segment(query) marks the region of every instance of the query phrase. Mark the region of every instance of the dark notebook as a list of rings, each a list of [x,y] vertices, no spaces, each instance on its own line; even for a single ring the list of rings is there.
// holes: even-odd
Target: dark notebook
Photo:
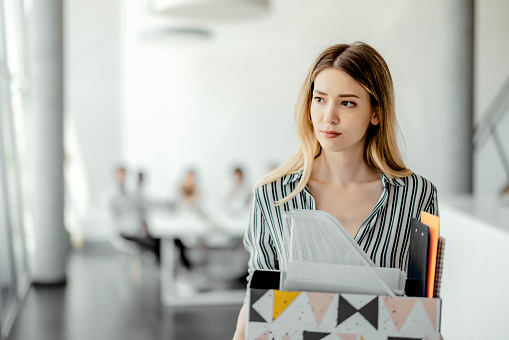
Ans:
[[[405,288],[405,293],[407,296],[422,297],[426,297],[428,278],[429,249],[430,235],[428,226],[412,218],[410,225],[410,236],[409,253],[407,277]]]
[[[438,243],[437,260],[436,265],[435,276],[434,293],[433,297],[440,297],[440,293],[441,281],[443,270],[443,260],[445,244],[445,239],[442,237],[440,237]]]

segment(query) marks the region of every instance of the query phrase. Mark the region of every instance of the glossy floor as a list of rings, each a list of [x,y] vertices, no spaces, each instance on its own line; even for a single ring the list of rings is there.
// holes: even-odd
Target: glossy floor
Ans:
[[[136,279],[140,277],[136,271],[140,267],[135,264],[130,268],[122,266],[123,258],[107,247],[95,247],[71,253],[68,270],[68,283],[64,286],[35,286],[31,287],[19,313],[8,340],[91,340],[118,340],[201,339],[231,339],[240,305],[230,306],[196,307],[179,308],[174,310],[160,305],[159,298],[158,272],[155,265],[142,265],[142,283]]]

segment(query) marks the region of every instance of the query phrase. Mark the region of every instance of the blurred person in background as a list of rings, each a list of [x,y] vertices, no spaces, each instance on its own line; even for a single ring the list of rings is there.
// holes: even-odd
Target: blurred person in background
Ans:
[[[144,235],[149,233],[147,223],[147,212],[151,205],[148,199],[145,194],[145,174],[141,171],[137,173],[137,183],[136,190],[131,194],[136,203],[138,217],[142,226],[140,230],[140,234]]]
[[[120,219],[125,211],[126,207],[130,203],[127,192],[126,183],[126,168],[123,166],[119,166],[115,169],[115,173],[114,175],[116,191],[110,199],[110,209],[113,216],[115,222],[120,222]]]
[[[176,213],[180,213],[202,214],[200,208],[201,198],[197,184],[196,173],[194,169],[188,169],[181,184],[178,188],[177,200],[174,206],[176,210]],[[183,243],[182,239],[177,237],[174,242],[180,254],[180,259],[183,266],[186,270],[186,273],[183,278],[185,284],[190,284],[186,280],[193,280],[193,266],[187,253],[189,248]],[[178,281],[178,286],[182,281]]]
[[[189,169],[186,174],[182,183],[179,188],[177,207],[177,209],[194,209],[199,210],[200,205],[201,201],[201,195],[198,189],[196,175],[195,170]]]
[[[115,226],[115,230],[121,237],[138,245],[142,251],[150,251],[159,263],[160,257],[160,240],[151,236],[149,232],[146,220],[147,203],[143,194],[143,189],[144,175],[142,172],[138,173],[137,191],[129,192],[126,183],[126,176],[127,172],[125,167],[119,166],[115,172],[115,178],[118,189],[117,194],[111,198],[110,206]]]
[[[119,195],[125,195],[127,194],[126,183],[126,168],[123,166],[118,166],[116,169],[115,174],[115,178],[118,190]]]
[[[226,201],[226,205],[228,212],[234,214],[238,214],[244,212],[249,209],[251,198],[252,192],[250,187],[246,184],[244,172],[241,167],[236,167],[233,172],[233,186],[227,197]]]
[[[240,225],[243,227],[248,220],[251,200],[253,194],[251,186],[247,184],[245,172],[239,165],[233,169],[233,186],[226,200],[228,213],[235,219],[239,219]],[[243,246],[243,237],[239,236],[235,237],[227,236],[230,240],[229,242],[236,260],[231,266],[233,272],[237,273],[233,280],[239,287],[245,286],[247,274],[247,266],[245,260],[248,255]]]

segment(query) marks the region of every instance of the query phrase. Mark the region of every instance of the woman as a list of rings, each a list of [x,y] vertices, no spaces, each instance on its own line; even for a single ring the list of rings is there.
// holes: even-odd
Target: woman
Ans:
[[[318,56],[308,73],[299,97],[295,113],[300,143],[298,150],[289,160],[256,185],[251,208],[251,220],[244,239],[245,247],[250,253],[248,282],[254,269],[278,269],[278,258],[282,251],[279,231],[283,225],[280,212],[295,209],[323,210],[335,217],[378,266],[407,269],[407,262],[410,218],[419,218],[421,211],[438,214],[436,189],[432,183],[406,168],[397,145],[397,121],[395,112],[393,84],[389,70],[383,58],[369,45],[358,42],[350,45],[342,44],[331,46]],[[235,339],[244,339],[246,304],[240,311]]]
[[[200,198],[200,194],[197,187],[195,171],[190,168],[187,172],[183,182],[180,189],[181,200],[179,204],[179,208],[190,208],[194,209],[199,208]]]

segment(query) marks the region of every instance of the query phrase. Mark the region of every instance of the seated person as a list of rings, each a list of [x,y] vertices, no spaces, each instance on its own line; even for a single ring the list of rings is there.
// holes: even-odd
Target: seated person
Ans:
[[[111,209],[116,229],[121,237],[136,243],[142,249],[150,252],[154,254],[159,263],[160,257],[160,239],[152,237],[149,232],[146,220],[146,203],[141,193],[142,191],[144,175],[140,172],[138,175],[138,187],[137,191],[133,193],[129,193],[126,187],[125,179],[126,175],[126,170],[123,166],[116,169],[116,174],[115,178],[118,185],[118,192],[111,200]]]
[[[227,210],[231,213],[235,214],[244,212],[248,211],[252,194],[251,188],[245,183],[243,168],[237,167],[234,170],[234,182],[233,187],[227,197],[226,202],[227,206]]]

